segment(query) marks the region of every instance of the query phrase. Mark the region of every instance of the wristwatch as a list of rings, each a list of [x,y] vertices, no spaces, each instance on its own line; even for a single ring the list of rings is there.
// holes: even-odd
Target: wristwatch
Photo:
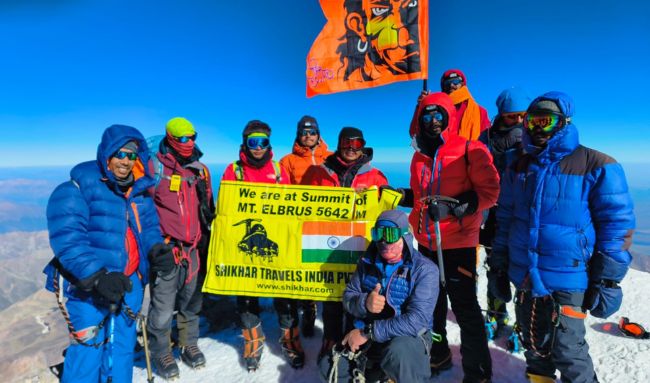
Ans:
[[[362,334],[369,340],[373,340],[373,331],[374,325],[373,327],[373,322],[369,322],[368,324],[367,322],[362,330]]]

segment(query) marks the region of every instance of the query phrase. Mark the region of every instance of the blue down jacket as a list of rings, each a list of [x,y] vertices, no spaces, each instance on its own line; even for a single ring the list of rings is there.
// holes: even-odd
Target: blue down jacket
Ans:
[[[151,197],[147,189],[156,183],[149,173],[149,166],[142,166],[148,162],[148,153],[145,140],[139,131],[129,126],[113,125],[105,130],[97,151],[97,160],[80,163],[71,170],[71,180],[59,185],[52,194],[48,202],[47,215],[50,244],[63,275],[73,285],[103,271],[124,271],[128,258],[125,246],[125,238],[128,224],[136,238],[140,258],[138,271],[145,285],[148,278],[148,266],[147,255],[152,245],[162,241],[156,210]],[[137,177],[128,195],[124,194],[116,185],[114,176],[107,168],[109,157],[126,143],[133,140],[137,142],[139,159],[134,168],[144,169],[144,175]],[[44,271],[48,276],[46,288],[53,290],[52,279],[56,274],[55,262],[49,264]],[[66,293],[80,296],[81,292],[73,288],[65,288]]]
[[[403,264],[393,271],[392,275],[387,276],[388,286],[382,286],[383,295],[387,298],[387,304],[385,310],[379,314],[368,313],[365,304],[368,295],[382,279],[382,272],[375,262],[381,262],[378,255],[376,246],[373,241],[357,264],[357,268],[346,288],[343,299],[343,304],[346,310],[356,318],[368,321],[373,321],[373,340],[382,343],[398,336],[417,336],[426,330],[432,329],[433,323],[433,312],[439,291],[439,273],[436,265],[412,247],[413,239],[412,234],[405,234],[403,239],[405,243],[403,259]]]
[[[635,225],[633,206],[622,167],[612,157],[580,145],[576,127],[570,122],[548,141],[547,147],[537,153],[532,145],[528,134],[524,134],[523,143],[527,153],[511,166],[504,177],[497,210],[497,231],[493,246],[491,268],[508,269],[510,279],[520,289],[529,279],[534,296],[543,296],[555,291],[586,291],[589,281],[613,280],[619,283],[627,271],[631,258],[628,250]],[[550,92],[532,102],[544,99],[555,101],[566,116],[571,118],[574,107],[569,97],[559,92]]]

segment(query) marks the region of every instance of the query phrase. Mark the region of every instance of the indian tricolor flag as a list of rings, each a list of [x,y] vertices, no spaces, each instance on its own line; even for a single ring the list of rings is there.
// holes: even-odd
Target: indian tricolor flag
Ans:
[[[325,263],[356,264],[359,258],[365,251],[370,241],[366,237],[366,223],[360,222],[332,222],[306,221],[303,224],[302,237],[302,263]]]

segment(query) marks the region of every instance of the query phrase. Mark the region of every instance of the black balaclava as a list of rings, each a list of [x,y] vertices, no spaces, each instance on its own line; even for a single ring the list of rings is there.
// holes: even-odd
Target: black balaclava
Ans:
[[[419,120],[420,129],[420,133],[417,138],[418,140],[418,145],[421,151],[428,156],[432,157],[436,150],[442,143],[441,133],[447,128],[449,119],[447,111],[440,105],[432,104],[434,105],[426,105],[421,112]],[[440,134],[434,134],[430,128],[425,126],[424,122],[422,120],[422,115],[429,114],[432,112],[438,112],[442,114],[443,118],[441,122],[442,125]]]

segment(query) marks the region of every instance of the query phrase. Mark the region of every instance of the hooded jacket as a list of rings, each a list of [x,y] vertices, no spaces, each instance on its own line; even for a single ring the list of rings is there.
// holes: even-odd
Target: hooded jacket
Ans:
[[[96,160],[82,163],[74,167],[70,174],[71,180],[59,185],[50,196],[47,207],[47,215],[50,245],[66,279],[74,284],[91,278],[102,272],[124,271],[127,263],[128,257],[125,241],[128,225],[134,235],[138,247],[139,259],[138,271],[145,285],[148,279],[148,267],[147,254],[154,244],[162,242],[158,219],[153,201],[147,189],[155,184],[148,167],[143,165],[148,162],[148,151],[146,142],[140,132],[130,126],[114,125],[105,130],[98,148]],[[138,145],[138,156],[133,172],[135,180],[128,193],[122,192],[116,183],[116,179],[107,166],[111,156],[129,141],[136,141]],[[56,269],[51,262],[44,271],[48,275],[47,288],[53,291],[52,280],[56,275]],[[66,293],[77,294],[77,290],[63,287]]]
[[[493,246],[491,266],[502,270],[509,266],[509,277],[519,289],[529,282],[535,296],[543,296],[555,291],[585,291],[589,281],[611,280],[619,282],[627,271],[631,258],[628,251],[635,222],[632,202],[622,167],[611,157],[580,145],[577,128],[570,122],[550,138],[546,147],[541,150],[532,146],[529,134],[524,134],[523,140],[527,153],[506,170],[497,211],[497,231]],[[554,100],[566,117],[573,116],[573,104],[568,96],[559,92],[550,92],[533,101],[532,105],[541,100]]]
[[[496,203],[499,193],[499,177],[486,146],[476,141],[469,141],[458,135],[458,126],[456,122],[456,111],[449,96],[443,93],[432,93],[423,98],[411,123],[410,134],[416,151],[412,158],[410,169],[410,186],[413,193],[414,205],[409,216],[409,221],[413,229],[416,240],[423,246],[435,251],[437,249],[434,224],[427,212],[427,205],[420,199],[433,195],[440,195],[454,197],[473,189],[478,197],[478,206],[476,212],[460,219],[450,216],[440,221],[441,237],[443,249],[474,247],[478,244],[479,229],[482,221],[482,211],[491,207]],[[438,105],[444,108],[448,116],[447,128],[440,135],[441,143],[429,156],[423,152],[430,152],[421,148],[419,116],[426,105]]]
[[[372,148],[363,148],[364,156],[354,164],[348,167],[344,170],[342,180],[335,169],[344,169],[336,153],[328,156],[324,163],[319,166],[311,166],[305,174],[302,180],[303,185],[329,186],[338,187],[367,188],[374,186],[388,185],[387,179],[381,171],[373,167],[370,163],[373,157],[373,152]]]
[[[164,235],[187,244],[196,244],[201,236],[200,203],[197,187],[200,178],[206,182],[206,198],[211,203],[213,199],[208,168],[203,163],[199,162],[202,152],[195,146],[193,154],[185,165],[178,162],[173,152],[166,144],[166,138],[160,142],[159,151],[156,155],[158,161],[162,164],[159,184],[155,187],[154,199],[159,216],[161,228]],[[172,179],[175,175],[180,178],[179,190],[172,191]]]
[[[365,304],[368,295],[383,277],[381,269],[377,266],[381,261],[381,257],[378,253],[376,243],[372,242],[357,264],[356,270],[346,288],[343,299],[343,304],[346,310],[356,318],[373,322],[373,340],[381,343],[386,342],[397,336],[419,336],[423,330],[431,330],[433,325],[433,312],[439,291],[439,272],[436,265],[413,248],[413,237],[409,234],[405,234],[403,238],[404,242],[403,263],[390,276],[386,276],[388,281],[387,286],[382,286],[383,294],[386,298],[386,305],[390,308],[383,311],[391,313],[385,318],[379,318],[377,314],[368,313]]]
[[[321,165],[327,157],[334,153],[328,150],[328,146],[322,138],[319,138],[319,143],[312,149],[302,146],[297,142],[294,143],[292,153],[285,156],[280,160],[280,165],[286,170],[290,177],[291,184],[300,184],[304,175],[309,167],[313,165]]]

